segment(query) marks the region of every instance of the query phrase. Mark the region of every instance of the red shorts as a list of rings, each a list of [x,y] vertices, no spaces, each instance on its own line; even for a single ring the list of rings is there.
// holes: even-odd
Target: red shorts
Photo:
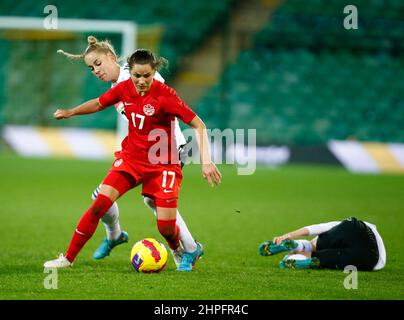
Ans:
[[[176,208],[182,179],[182,173],[180,165],[176,164],[151,164],[132,161],[118,157],[114,162],[110,169],[109,173],[116,172],[122,172],[126,175],[130,175],[133,179],[121,187],[112,182],[115,179],[110,179],[111,175],[109,174],[107,176],[104,180],[103,184],[109,185],[117,189],[122,194],[134,187],[142,183],[142,195],[152,198],[158,207],[165,207]]]

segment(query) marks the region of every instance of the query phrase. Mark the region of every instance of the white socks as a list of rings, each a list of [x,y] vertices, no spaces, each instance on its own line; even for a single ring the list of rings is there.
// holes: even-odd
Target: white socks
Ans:
[[[197,247],[196,243],[189,230],[185,222],[180,214],[178,210],[177,211],[176,220],[176,224],[178,225],[180,232],[180,239],[185,251],[188,252],[194,252],[197,248]],[[157,215],[156,210],[156,208],[153,200],[147,197],[144,197],[144,203],[153,211],[154,215]]]
[[[313,251],[313,247],[310,241],[306,240],[295,240],[295,242],[299,245],[292,251],[295,252],[311,252]]]
[[[180,230],[180,239],[183,245],[185,251],[190,253],[195,251],[196,249],[197,251],[197,245],[188,228],[185,222],[180,214],[178,210],[177,209],[176,223],[178,226]]]
[[[283,259],[283,260],[287,260],[291,259],[296,260],[305,260],[309,258],[301,254],[288,254],[290,255],[286,255]]]
[[[122,232],[119,222],[119,211],[118,206],[116,202],[114,202],[110,208],[106,213],[101,219],[105,227],[107,234],[107,239],[110,240],[114,240],[118,239]]]

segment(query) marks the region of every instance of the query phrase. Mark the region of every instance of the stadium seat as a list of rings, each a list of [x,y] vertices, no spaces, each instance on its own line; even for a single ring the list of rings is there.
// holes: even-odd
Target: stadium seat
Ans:
[[[347,139],[354,138],[365,141],[379,141],[404,142],[402,128],[404,120],[402,89],[404,85],[403,43],[404,25],[404,4],[399,0],[353,0],[349,4],[357,6],[359,13],[359,30],[347,30],[343,28],[345,0],[292,0],[284,1],[270,17],[266,25],[255,36],[255,44],[251,49],[241,52],[237,61],[228,67],[216,88],[226,82],[228,101],[214,108],[228,108],[227,126],[222,120],[220,127],[235,127],[255,124],[258,143],[314,144],[325,143],[331,139]],[[204,103],[214,97],[213,91],[201,100],[206,115],[216,113],[209,103]],[[249,110],[253,116],[245,114],[245,110]]]
[[[228,124],[216,123],[215,127],[232,128],[248,127],[257,129],[257,138],[259,143],[264,143],[311,144],[324,143],[331,139],[346,139],[353,137],[366,141],[376,140],[397,142],[400,138],[400,128],[404,122],[403,111],[397,112],[397,101],[401,101],[401,110],[403,105],[400,87],[404,82],[403,64],[385,53],[378,54],[366,53],[357,54],[347,50],[314,52],[304,49],[293,50],[281,48],[270,50],[254,49],[241,53],[238,60],[226,70],[224,78],[228,82],[225,86],[229,89],[227,103],[220,105],[211,103],[217,95],[218,86],[197,105],[197,110],[209,118],[222,108],[228,108]],[[247,59],[254,62],[242,63]],[[251,80],[247,75],[252,74]]]

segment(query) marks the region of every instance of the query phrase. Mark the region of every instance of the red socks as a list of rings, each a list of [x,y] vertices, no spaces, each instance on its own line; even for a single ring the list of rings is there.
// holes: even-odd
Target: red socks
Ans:
[[[173,250],[177,249],[179,245],[180,233],[179,227],[176,224],[176,219],[172,220],[157,220],[158,229],[160,233],[166,240],[170,248]]]
[[[81,218],[70,243],[65,256],[72,263],[85,244],[93,235],[98,225],[100,218],[106,213],[113,203],[109,198],[100,193],[93,203]],[[157,220],[157,224],[159,232],[166,240],[170,248],[174,250],[179,247],[180,231],[176,223],[176,219],[171,220]]]
[[[85,213],[82,217],[77,227],[70,243],[67,251],[65,257],[71,262],[73,262],[78,254],[85,244],[93,235],[97,227],[98,223],[100,219],[108,210],[111,206],[113,202],[106,196],[102,194],[99,194],[90,207]]]

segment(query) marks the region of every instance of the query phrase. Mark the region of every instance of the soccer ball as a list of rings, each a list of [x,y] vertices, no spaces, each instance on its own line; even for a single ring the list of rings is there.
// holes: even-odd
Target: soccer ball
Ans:
[[[133,247],[131,251],[131,262],[136,271],[139,272],[149,273],[158,272],[162,271],[166,265],[168,257],[167,251],[164,245],[160,242],[155,239],[151,238],[145,238],[145,239],[138,241]]]

